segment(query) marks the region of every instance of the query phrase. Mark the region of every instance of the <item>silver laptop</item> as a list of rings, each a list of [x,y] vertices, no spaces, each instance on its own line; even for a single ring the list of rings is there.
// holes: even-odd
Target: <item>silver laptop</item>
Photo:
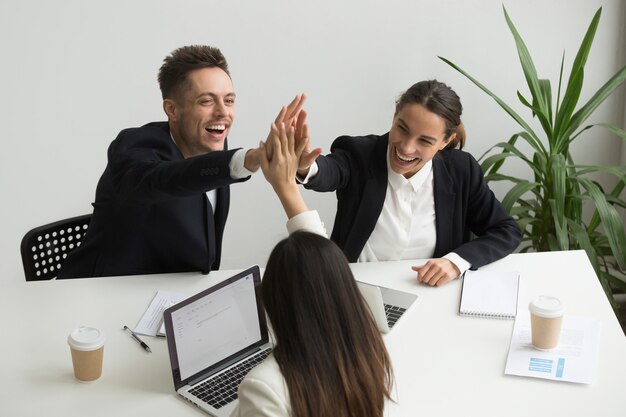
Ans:
[[[368,305],[372,313],[380,332],[387,333],[395,326],[400,319],[413,304],[417,298],[417,295],[389,288],[378,286],[357,281],[358,288]]]
[[[175,389],[177,393],[210,414],[219,417],[229,415],[237,404],[237,388],[249,370],[264,360],[271,351],[265,315],[261,300],[261,280],[259,266],[254,266],[163,311],[169,353]]]

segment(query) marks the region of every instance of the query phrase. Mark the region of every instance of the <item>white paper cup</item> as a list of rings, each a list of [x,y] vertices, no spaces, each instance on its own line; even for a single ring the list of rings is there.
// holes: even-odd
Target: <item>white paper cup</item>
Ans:
[[[534,347],[540,350],[549,350],[553,349],[558,345],[563,315],[565,311],[565,306],[558,298],[550,296],[541,295],[529,303],[529,308],[531,316],[531,323],[532,343]]]
[[[81,326],[70,333],[67,340],[70,347],[75,378],[85,382],[96,380],[101,376],[102,372],[103,354],[105,338],[102,331],[94,327]]]

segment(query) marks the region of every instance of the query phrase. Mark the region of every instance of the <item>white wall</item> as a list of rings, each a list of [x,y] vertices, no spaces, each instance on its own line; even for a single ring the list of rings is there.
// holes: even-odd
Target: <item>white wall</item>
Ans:
[[[415,81],[435,77],[450,84],[460,95],[466,108],[464,120],[470,134],[467,149],[478,157],[495,142],[507,139],[517,128],[499,108],[467,80],[437,59],[438,54],[452,59],[518,108],[514,92],[524,84],[511,37],[504,20],[501,0],[470,2],[460,0],[334,1],[160,1],[150,0],[93,2],[78,0],[53,2],[30,0],[1,0],[0,5],[0,41],[2,56],[0,83],[3,151],[0,155],[0,228],[1,279],[23,279],[18,243],[29,228],[59,219],[90,212],[96,184],[106,162],[106,147],[121,129],[163,119],[156,75],[163,58],[175,48],[186,44],[205,43],[220,47],[228,58],[238,97],[237,120],[229,138],[231,146],[251,147],[264,137],[279,107],[301,91],[309,93],[308,109],[313,141],[327,150],[336,135],[387,132],[392,116],[394,98]],[[563,49],[568,68],[596,8],[605,6],[586,74],[583,101],[624,64],[623,47],[624,3],[620,0],[504,0],[505,5],[532,52],[541,75],[556,79]],[[232,205],[224,247],[223,268],[243,267],[255,262],[263,264],[276,241],[285,235],[283,213],[269,187],[259,174],[249,182],[232,186]],[[574,151],[580,162],[619,164],[620,142],[599,131],[577,144]],[[335,207],[334,195],[305,192],[308,203],[320,210],[330,231]],[[604,104],[594,119],[621,124],[624,113],[623,95]]]

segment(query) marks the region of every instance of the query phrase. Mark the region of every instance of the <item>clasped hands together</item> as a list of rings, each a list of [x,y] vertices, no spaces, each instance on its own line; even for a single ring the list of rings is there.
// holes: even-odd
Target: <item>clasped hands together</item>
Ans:
[[[260,167],[266,179],[272,186],[285,210],[289,219],[308,210],[296,183],[296,174],[305,175],[315,160],[322,152],[321,148],[311,149],[305,110],[302,107],[307,97],[303,94],[298,94],[287,107],[282,107],[271,127],[266,141],[260,143],[259,148],[250,150],[248,154],[252,152],[255,159],[256,167]],[[436,258],[428,261],[424,264],[413,266],[412,270],[417,273],[417,280],[424,284],[432,286],[442,286],[459,276],[460,272],[457,266],[447,258]]]

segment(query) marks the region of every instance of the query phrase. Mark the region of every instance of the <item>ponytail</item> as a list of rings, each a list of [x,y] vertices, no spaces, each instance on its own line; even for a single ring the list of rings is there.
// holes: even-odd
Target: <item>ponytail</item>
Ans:
[[[462,121],[455,129],[451,134],[456,134],[454,139],[452,139],[444,149],[453,149],[458,148],[460,151],[464,147],[466,139],[466,132]]]

